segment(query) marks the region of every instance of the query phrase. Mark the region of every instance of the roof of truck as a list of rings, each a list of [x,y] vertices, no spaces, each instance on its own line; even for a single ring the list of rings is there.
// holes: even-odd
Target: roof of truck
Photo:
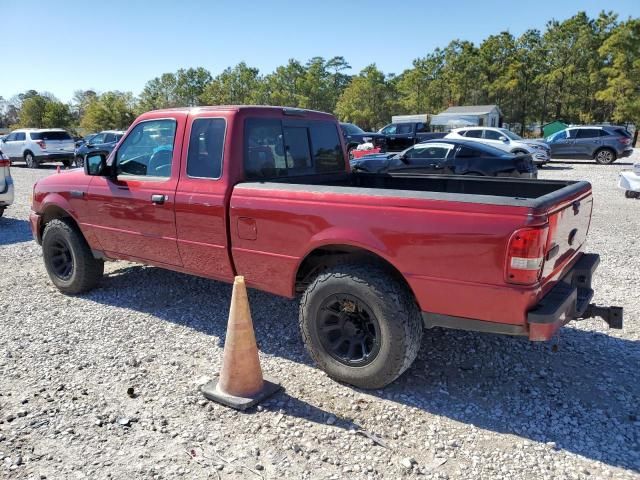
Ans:
[[[188,114],[197,113],[204,111],[223,111],[258,110],[279,110],[283,112],[288,112],[294,115],[297,113],[302,114],[309,113],[334,116],[329,113],[308,109],[292,107],[275,106],[255,105],[222,105],[220,106],[208,106],[186,107],[180,107],[155,110],[152,112],[180,112]]]

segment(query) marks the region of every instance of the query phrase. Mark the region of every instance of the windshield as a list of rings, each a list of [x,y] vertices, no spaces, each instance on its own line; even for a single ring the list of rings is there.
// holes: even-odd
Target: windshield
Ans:
[[[501,132],[505,135],[512,140],[522,140],[522,137],[510,131],[505,129],[501,129]]]
[[[354,135],[366,133],[361,128],[353,124],[347,123],[342,123],[341,126],[343,130],[343,132],[350,135]]]

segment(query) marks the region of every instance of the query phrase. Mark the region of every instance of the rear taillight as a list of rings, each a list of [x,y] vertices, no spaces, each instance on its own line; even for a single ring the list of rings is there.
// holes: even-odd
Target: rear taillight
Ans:
[[[625,145],[629,145],[631,143],[631,139],[627,137],[623,136],[619,136],[621,137],[617,137],[619,142]]]
[[[9,159],[4,153],[0,152],[0,167],[10,167],[10,161]]]
[[[544,262],[544,251],[548,235],[548,226],[543,227],[527,228],[518,230],[512,235],[509,241],[507,253],[507,260],[505,273],[506,281],[510,283],[529,285],[536,283],[539,279]]]
[[[46,149],[46,144],[44,140],[37,140],[36,142],[41,149]]]

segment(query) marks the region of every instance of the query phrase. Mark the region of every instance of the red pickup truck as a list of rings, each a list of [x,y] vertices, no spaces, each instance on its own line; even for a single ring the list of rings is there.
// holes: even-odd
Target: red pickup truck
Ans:
[[[423,329],[436,326],[525,336],[534,341],[549,340],[561,326],[573,319],[601,316],[613,329],[622,327],[622,308],[591,305],[591,280],[600,257],[582,252],[589,226],[593,200],[590,183],[405,174],[351,174],[339,125],[332,115],[299,109],[242,106],[170,109],[140,115],[107,159],[101,154],[87,156],[84,169],[53,174],[34,185],[31,225],[35,239],[42,245],[45,265],[52,281],[63,293],[76,294],[93,288],[102,276],[104,260],[123,259],[228,282],[241,273],[251,287],[291,298],[301,293],[300,329],[310,356],[332,377],[364,388],[379,388],[393,381],[411,365],[420,346]]]

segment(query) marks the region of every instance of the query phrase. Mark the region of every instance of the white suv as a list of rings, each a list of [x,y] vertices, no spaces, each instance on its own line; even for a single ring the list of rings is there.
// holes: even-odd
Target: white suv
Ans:
[[[0,150],[0,217],[3,215],[5,208],[13,203],[14,195],[14,188],[12,178],[10,174],[10,161],[6,155]]]
[[[24,161],[29,168],[36,168],[42,163],[61,161],[66,167],[70,166],[74,158],[75,143],[69,133],[61,129],[20,129],[12,132],[0,142],[0,149],[12,162],[19,161]]]
[[[550,149],[548,145],[542,141],[524,139],[516,134],[504,128],[486,127],[466,127],[452,130],[445,138],[462,139],[484,143],[514,154],[531,154],[535,164],[540,166],[550,161]]]

